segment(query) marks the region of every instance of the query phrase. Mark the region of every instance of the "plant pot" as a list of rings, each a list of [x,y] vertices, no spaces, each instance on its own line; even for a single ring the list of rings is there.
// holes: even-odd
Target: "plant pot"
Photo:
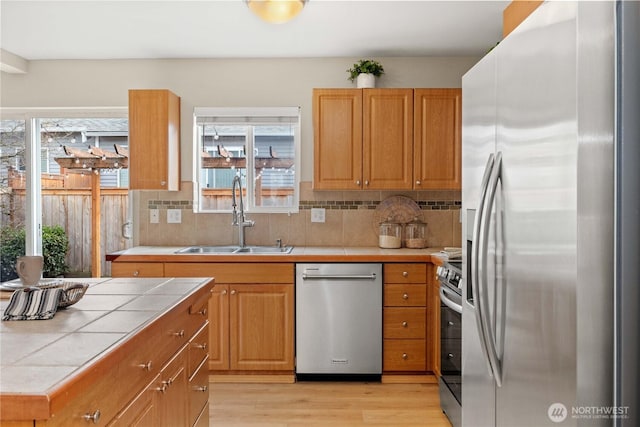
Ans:
[[[357,82],[357,88],[375,88],[375,75],[371,74],[363,73],[364,74],[359,74],[357,77],[356,84]]]

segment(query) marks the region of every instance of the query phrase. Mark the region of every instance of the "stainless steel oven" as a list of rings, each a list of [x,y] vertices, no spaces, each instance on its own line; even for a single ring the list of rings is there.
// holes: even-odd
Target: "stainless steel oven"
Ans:
[[[441,314],[441,323],[440,328],[441,332],[440,345],[441,349],[440,360],[440,373],[439,382],[441,407],[454,427],[461,427],[462,381],[461,362],[462,338],[461,334],[462,312],[462,279],[461,262],[450,261],[437,268],[437,272],[440,284]]]

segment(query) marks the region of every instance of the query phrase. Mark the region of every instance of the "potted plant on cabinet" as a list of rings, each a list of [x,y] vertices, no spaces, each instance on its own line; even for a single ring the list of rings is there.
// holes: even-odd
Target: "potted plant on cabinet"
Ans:
[[[381,63],[377,61],[369,59],[361,59],[346,71],[350,74],[348,80],[352,81],[356,80],[357,86],[359,88],[371,88],[375,87],[375,78],[383,74],[384,74],[384,69]]]

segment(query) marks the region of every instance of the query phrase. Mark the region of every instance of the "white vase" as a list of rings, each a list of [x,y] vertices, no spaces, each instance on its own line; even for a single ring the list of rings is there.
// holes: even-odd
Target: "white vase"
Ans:
[[[366,73],[364,74],[359,74],[357,77],[356,84],[357,82],[357,88],[375,88],[375,75]]]

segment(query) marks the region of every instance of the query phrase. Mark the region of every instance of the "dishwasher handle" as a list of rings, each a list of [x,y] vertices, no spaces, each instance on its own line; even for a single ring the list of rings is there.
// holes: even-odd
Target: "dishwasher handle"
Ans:
[[[325,275],[310,275],[305,272],[301,275],[303,280],[375,280],[377,277],[375,273],[372,273],[368,275],[349,274]]]

